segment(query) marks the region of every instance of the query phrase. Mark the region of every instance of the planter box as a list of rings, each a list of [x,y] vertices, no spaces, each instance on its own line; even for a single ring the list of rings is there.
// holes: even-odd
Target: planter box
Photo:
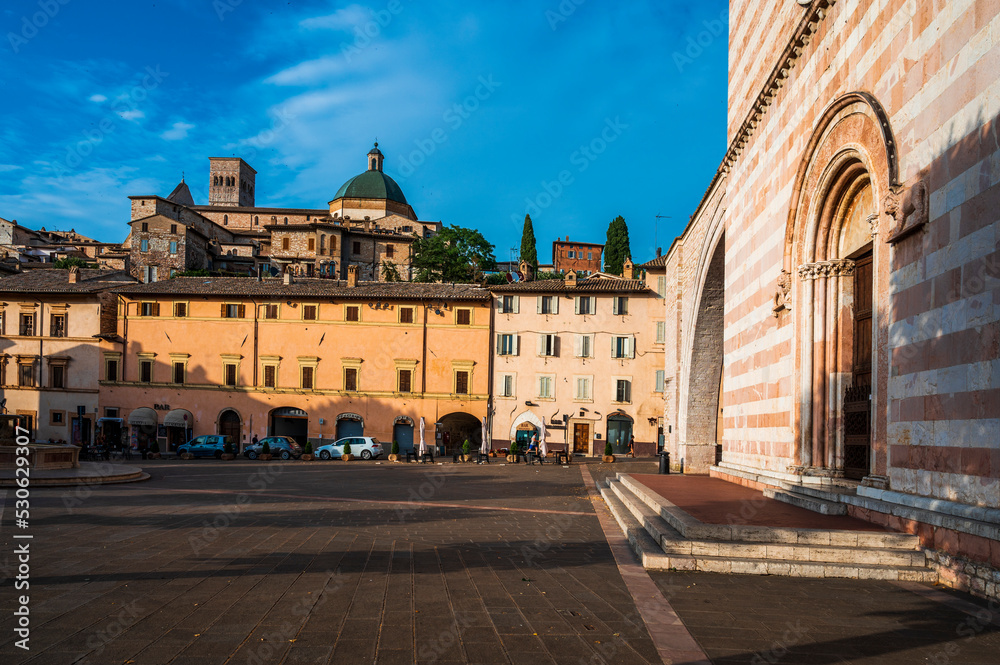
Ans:
[[[340,458],[344,461],[351,461],[355,458],[353,454],[345,454]]]
[[[315,457],[311,454],[304,454],[299,458],[303,461],[313,461]]]
[[[260,454],[258,457],[259,460],[265,461],[269,461],[274,457],[270,454]]]
[[[220,457],[221,460],[234,460],[236,456],[234,455],[236,454],[228,453],[223,453]]]

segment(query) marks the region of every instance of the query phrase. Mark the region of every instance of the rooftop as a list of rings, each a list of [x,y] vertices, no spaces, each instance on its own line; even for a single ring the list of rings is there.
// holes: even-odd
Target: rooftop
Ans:
[[[134,279],[127,272],[90,269],[80,269],[77,283],[69,283],[69,269],[49,269],[47,270],[30,270],[6,277],[0,278],[0,292],[5,293],[94,293],[134,283]]]
[[[642,280],[610,279],[587,279],[578,279],[576,286],[568,286],[564,279],[556,279],[536,280],[528,282],[519,282],[503,285],[494,285],[487,287],[494,292],[510,292],[579,293],[645,293],[649,290]]]
[[[447,300],[486,301],[490,299],[490,293],[477,285],[403,282],[388,283],[382,282],[358,282],[356,287],[348,287],[346,281],[338,280],[307,278],[297,278],[289,285],[279,278],[266,278],[261,281],[251,278],[176,277],[151,283],[130,285],[117,290],[124,295],[142,296],[190,294],[259,297],[310,297],[323,298],[405,300]]]

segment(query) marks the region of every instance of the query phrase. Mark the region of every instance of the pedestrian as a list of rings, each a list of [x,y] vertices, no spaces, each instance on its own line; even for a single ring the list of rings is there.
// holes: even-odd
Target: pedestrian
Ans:
[[[634,458],[635,457],[634,450],[634,436],[630,436],[630,438],[628,444],[628,454],[629,456]]]
[[[255,433],[252,437],[251,441],[251,445],[255,447],[258,443],[258,438],[256,434]]]

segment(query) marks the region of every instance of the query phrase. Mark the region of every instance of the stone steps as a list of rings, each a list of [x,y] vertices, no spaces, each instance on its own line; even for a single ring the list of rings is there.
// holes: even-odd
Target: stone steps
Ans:
[[[602,495],[645,568],[655,570],[692,570],[714,572],[780,575],[802,577],[830,577],[937,582],[937,574],[926,567],[925,554],[914,547],[895,547],[893,540],[873,546],[816,544],[807,542],[724,541],[686,537],[628,487],[627,476],[620,474],[619,480],[609,480],[606,487],[601,488]],[[857,532],[827,532],[846,537]]]
[[[785,489],[765,488],[762,493],[765,497],[770,498],[815,512],[827,515],[847,515],[847,506],[842,503],[821,498],[805,493]]]

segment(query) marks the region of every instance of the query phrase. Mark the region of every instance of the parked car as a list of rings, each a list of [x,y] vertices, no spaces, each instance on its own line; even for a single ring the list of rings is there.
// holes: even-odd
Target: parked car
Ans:
[[[228,436],[218,435],[205,435],[196,437],[188,442],[179,446],[177,450],[178,455],[189,453],[195,457],[214,457],[218,460],[225,451],[225,444],[228,443],[232,444],[232,438]]]
[[[349,442],[351,447],[351,454],[366,460],[378,458],[384,452],[380,443],[375,437],[346,437],[329,444],[316,448],[315,453],[321,460],[328,460],[332,458],[339,458],[344,454],[343,449],[345,444]]]
[[[298,459],[302,454],[302,448],[298,442],[291,438],[286,436],[272,436],[260,439],[256,445],[251,444],[245,449],[244,454],[247,458],[252,460],[257,459],[261,453],[264,443],[267,442],[271,455],[279,457],[284,460],[292,458]]]

